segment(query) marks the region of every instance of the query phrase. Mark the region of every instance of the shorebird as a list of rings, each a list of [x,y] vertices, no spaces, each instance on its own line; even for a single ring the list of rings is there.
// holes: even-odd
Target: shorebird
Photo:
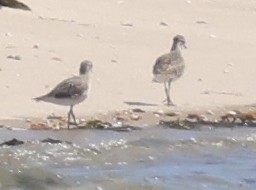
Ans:
[[[171,83],[182,76],[185,66],[184,60],[181,53],[181,49],[186,47],[185,43],[186,43],[184,36],[180,35],[176,35],[173,39],[173,43],[170,52],[159,57],[157,59],[154,66],[153,67],[153,73],[154,77],[153,82],[164,83],[164,88],[166,96],[167,105],[170,106],[174,106],[174,105],[170,97],[170,93]]]
[[[62,81],[53,89],[48,93],[45,95],[35,98],[33,98],[37,101],[41,101],[65,106],[70,106],[70,109],[68,113],[68,122],[67,124],[69,129],[70,124],[72,124],[77,125],[75,116],[73,110],[74,105],[78,104],[85,100],[87,97],[89,85],[89,76],[92,69],[92,62],[87,60],[86,60],[80,63],[80,65],[79,76],[75,76]],[[72,118],[74,123],[69,122],[72,116]]]

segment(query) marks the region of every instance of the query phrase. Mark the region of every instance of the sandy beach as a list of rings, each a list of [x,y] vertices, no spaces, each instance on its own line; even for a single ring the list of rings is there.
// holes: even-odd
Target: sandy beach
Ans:
[[[68,108],[45,103],[37,103],[31,99],[46,93],[62,80],[68,77],[78,74],[78,68],[81,61],[85,59],[91,60],[94,66],[89,97],[85,102],[75,107],[75,113],[80,117],[91,116],[96,114],[138,108],[146,110],[196,110],[200,108],[206,109],[214,107],[224,107],[230,105],[246,105],[255,103],[254,75],[256,68],[256,55],[254,51],[256,47],[256,28],[255,23],[256,3],[252,1],[188,0],[135,1],[119,0],[100,1],[86,0],[80,0],[73,2],[64,0],[60,1],[41,1],[23,0],[33,11],[23,11],[2,7],[0,11],[0,47],[1,51],[0,62],[0,81],[1,101],[0,118],[4,119],[13,117],[44,118],[53,113],[57,115],[66,116]],[[172,98],[177,107],[166,108],[163,104],[164,94],[163,85],[152,82],[152,67],[157,57],[170,50],[173,36],[180,33],[186,37],[188,49],[183,51],[186,67],[184,76],[172,85]]]

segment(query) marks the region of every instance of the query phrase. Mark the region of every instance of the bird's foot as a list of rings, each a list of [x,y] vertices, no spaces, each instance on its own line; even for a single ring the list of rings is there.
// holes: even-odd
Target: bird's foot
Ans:
[[[69,122],[68,125],[73,125],[77,126],[79,124],[76,122]]]
[[[166,99],[161,102],[165,103],[166,106],[177,106],[170,100]]]
[[[67,128],[70,129],[71,124],[73,126],[77,126],[79,125],[75,122],[68,122],[67,124]]]

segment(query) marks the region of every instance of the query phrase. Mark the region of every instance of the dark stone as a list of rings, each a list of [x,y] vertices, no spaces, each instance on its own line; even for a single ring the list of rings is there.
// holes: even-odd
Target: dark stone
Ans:
[[[24,142],[16,139],[16,138],[11,139],[13,140],[6,141],[0,144],[0,146],[5,146],[3,145],[11,146],[15,146],[24,144]]]
[[[0,7],[3,6],[4,6],[17,9],[25,10],[29,11],[31,10],[28,6],[21,2],[14,0],[0,0]]]
[[[53,144],[64,143],[71,144],[71,142],[70,142],[59,140],[54,139],[50,138],[46,138],[46,139],[40,141],[43,143],[48,143]]]

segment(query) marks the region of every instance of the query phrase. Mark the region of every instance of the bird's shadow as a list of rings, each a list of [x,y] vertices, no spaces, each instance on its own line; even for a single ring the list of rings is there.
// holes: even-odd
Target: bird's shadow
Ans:
[[[131,106],[159,106],[157,104],[151,103],[142,102],[134,101],[126,101],[122,102],[124,103]]]

